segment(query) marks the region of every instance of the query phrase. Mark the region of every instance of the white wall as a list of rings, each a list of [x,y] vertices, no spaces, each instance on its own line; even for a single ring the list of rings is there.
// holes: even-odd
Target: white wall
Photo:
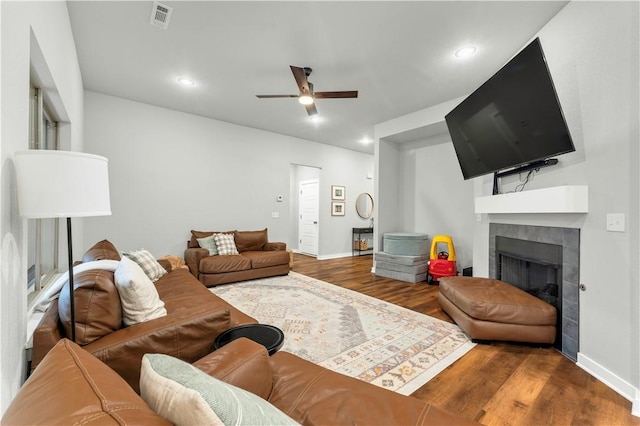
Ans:
[[[579,364],[626,397],[634,402],[634,413],[640,416],[640,297],[639,248],[640,226],[639,129],[639,2],[571,2],[538,33],[576,148],[576,152],[559,156],[560,164],[548,169],[542,169],[526,187],[532,189],[574,184],[589,185],[589,213],[585,215],[569,214],[481,215],[479,222],[473,213],[472,199],[465,206],[446,201],[436,206],[437,215],[443,217],[456,208],[468,210],[460,216],[469,217],[472,240],[474,275],[485,276],[488,272],[488,224],[493,222],[581,228],[581,254],[580,277],[587,290],[580,293],[580,335]],[[377,134],[385,136],[442,121],[444,114],[435,119],[432,114],[442,109],[441,105],[376,126]],[[623,213],[626,217],[626,233],[606,232],[606,213]],[[473,196],[491,195],[492,176],[473,179]],[[439,145],[434,144],[421,150],[424,156],[448,158]],[[386,159],[376,153],[376,168],[395,170],[395,158],[387,166]],[[429,185],[415,170],[415,192],[428,191]],[[503,179],[504,191],[512,190],[518,182],[513,179]],[[406,200],[397,212],[415,207]],[[381,203],[387,202],[384,193],[379,196]],[[458,168],[457,164],[449,158],[450,167]]]
[[[375,164],[375,169],[374,214],[375,218],[374,231],[374,253],[383,250],[382,241],[384,233],[391,232],[407,232],[412,230],[401,230],[400,216],[402,207],[399,202],[400,182],[400,155],[397,144],[380,139],[376,137],[374,150]]]
[[[583,148],[584,162],[570,163],[552,172],[539,174],[531,184],[532,189],[574,182],[589,185],[589,211],[581,230],[581,254],[580,277],[587,290],[580,293],[580,338],[579,363],[593,371],[592,367],[605,370],[598,374],[633,400],[633,388],[640,388],[638,337],[640,301],[638,262],[639,213],[638,208],[638,145],[640,137],[638,130],[639,104],[639,2],[571,2],[540,31],[539,35],[560,100],[573,136]],[[606,232],[606,213],[624,213],[628,222],[625,233]]]
[[[469,220],[473,207],[471,183],[462,181],[453,148],[443,123],[445,115],[464,98],[457,98],[438,105],[375,125],[375,149],[374,153],[376,170],[375,197],[380,201],[376,206],[377,226],[373,237],[380,243],[385,232],[416,232],[428,234],[430,239],[435,235],[451,235],[454,239],[459,269],[470,266],[473,241],[470,234],[473,225]],[[420,129],[425,136],[412,142],[394,142],[392,136]],[[374,250],[379,251],[381,243]]]
[[[2,241],[0,251],[0,367],[1,375],[0,398],[0,411],[4,412],[19,388],[26,374],[26,361],[24,348],[27,337],[26,254],[26,221],[19,218],[16,200],[16,186],[13,159],[14,151],[28,149],[29,88],[30,66],[34,67],[40,78],[47,84],[46,90],[57,112],[67,123],[62,126],[62,145],[67,149],[80,150],[82,146],[83,120],[83,92],[79,66],[65,2],[2,2],[0,4],[1,40],[0,131],[1,176],[0,195],[0,235]],[[81,220],[74,229],[77,236],[81,239],[82,225]]]
[[[580,280],[587,290],[580,293],[580,345],[577,363],[634,402],[634,410],[639,415],[640,353],[638,345],[640,300],[638,260],[639,256],[638,241],[640,235],[638,159],[639,75],[639,8],[637,2],[571,2],[538,33],[577,151],[560,157],[561,165],[541,170],[527,188],[532,189],[569,184],[587,184],[589,188],[589,211],[588,215],[489,215],[488,222],[577,227],[581,228],[581,249]],[[626,233],[606,232],[606,213],[623,213],[626,217]],[[488,264],[488,257],[485,250],[474,253],[474,263]],[[490,186],[485,178],[484,184],[476,186],[476,195],[490,195]],[[488,237],[484,235],[479,246],[488,247]],[[478,223],[476,230],[484,234],[486,225]]]
[[[430,239],[436,235],[450,235],[453,239],[457,260],[457,269],[461,275],[463,268],[472,266],[473,244],[473,225],[475,218],[473,211],[473,183],[462,179],[453,145],[448,135],[426,141],[400,144],[401,164],[401,176],[400,195],[402,199],[400,203],[403,207],[401,214],[401,230],[427,233]]]
[[[291,213],[291,164],[300,164],[320,169],[320,233],[319,256],[329,257],[351,253],[351,226],[362,226],[354,208],[356,196],[361,192],[372,192],[373,182],[365,178],[373,169],[373,156],[365,154],[130,101],[92,92],[85,92],[86,151],[106,156],[109,160],[112,216],[86,219],[85,246],[105,238],[110,239],[121,251],[144,247],[158,257],[166,254],[183,255],[191,230],[250,230],[268,228],[270,241],[283,241],[295,249],[297,236],[292,233],[292,223],[298,221]],[[346,185],[346,217],[330,217],[330,185]],[[286,196],[283,202],[276,202],[279,194]],[[271,218],[274,211],[279,212],[280,218]]]

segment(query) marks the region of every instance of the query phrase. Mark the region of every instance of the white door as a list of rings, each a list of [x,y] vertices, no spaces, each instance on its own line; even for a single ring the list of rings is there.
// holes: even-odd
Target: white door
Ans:
[[[298,249],[300,253],[316,256],[318,255],[318,234],[319,202],[319,180],[308,180],[299,182],[299,242]]]

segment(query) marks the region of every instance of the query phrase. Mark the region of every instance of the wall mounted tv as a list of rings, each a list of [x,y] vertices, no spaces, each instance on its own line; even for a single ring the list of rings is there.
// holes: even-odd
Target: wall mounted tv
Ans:
[[[557,163],[555,159],[549,157],[575,151],[574,145],[565,121],[539,39],[536,38],[487,81],[463,101],[445,117],[463,175],[467,179],[516,167],[513,171],[530,170]],[[495,176],[513,174],[506,171]]]

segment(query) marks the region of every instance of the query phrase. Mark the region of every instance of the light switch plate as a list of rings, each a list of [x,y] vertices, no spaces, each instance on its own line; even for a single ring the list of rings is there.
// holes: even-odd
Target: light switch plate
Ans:
[[[279,212],[272,212],[272,218],[279,218]]]
[[[606,230],[612,232],[625,232],[625,215],[620,213],[611,213],[606,215]]]

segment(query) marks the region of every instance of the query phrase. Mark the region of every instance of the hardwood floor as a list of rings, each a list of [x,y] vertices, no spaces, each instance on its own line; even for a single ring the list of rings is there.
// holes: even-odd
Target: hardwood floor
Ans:
[[[631,403],[581,369],[573,362],[554,349],[504,343],[478,345],[467,354],[411,395],[439,407],[487,425],[555,425],[640,425],[640,418],[631,415]],[[423,283],[413,284],[375,276],[371,273],[372,257],[368,256],[319,261],[312,257],[294,254],[293,271],[353,290],[447,321],[453,322],[441,309],[437,299],[438,287]]]

